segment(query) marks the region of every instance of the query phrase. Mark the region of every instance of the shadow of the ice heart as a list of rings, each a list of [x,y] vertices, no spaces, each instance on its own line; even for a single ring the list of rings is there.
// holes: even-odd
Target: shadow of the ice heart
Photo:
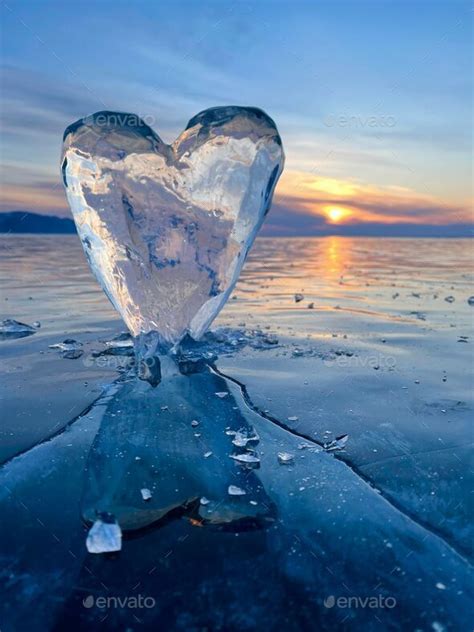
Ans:
[[[224,379],[214,374],[208,366],[198,374],[182,375],[170,358],[166,377],[156,389],[136,378],[126,382],[109,404],[89,455],[82,504],[83,516],[89,523],[105,512],[113,515],[124,532],[142,529],[176,512],[184,513],[196,522],[238,528],[259,527],[272,520],[274,508],[252,468],[258,468],[258,438],[240,411]]]

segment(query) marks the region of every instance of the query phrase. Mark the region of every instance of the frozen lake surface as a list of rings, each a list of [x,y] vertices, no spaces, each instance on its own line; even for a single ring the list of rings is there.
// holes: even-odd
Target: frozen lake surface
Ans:
[[[1,237],[2,317],[42,326],[29,336],[2,339],[2,415],[0,455],[2,630],[122,629],[221,630],[287,629],[292,630],[468,630],[472,608],[472,514],[469,503],[472,486],[472,294],[472,240],[339,238],[257,239],[235,291],[203,345],[219,352],[214,369],[187,376],[172,373],[158,388],[123,378],[131,357],[112,353],[105,342],[125,329],[89,272],[77,237],[59,236],[5,236]],[[96,510],[113,512],[123,529],[121,553],[89,555],[84,542]],[[81,343],[71,355],[51,346],[67,339]],[[349,435],[343,449],[330,449],[337,437]],[[257,462],[245,464],[239,457],[250,454]],[[151,498],[143,500],[142,489],[150,490]]]

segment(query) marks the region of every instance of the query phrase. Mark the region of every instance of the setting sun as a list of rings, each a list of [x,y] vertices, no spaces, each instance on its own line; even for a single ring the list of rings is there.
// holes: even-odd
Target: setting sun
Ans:
[[[334,223],[338,223],[348,215],[348,211],[342,208],[338,207],[328,207],[325,212],[329,220]]]

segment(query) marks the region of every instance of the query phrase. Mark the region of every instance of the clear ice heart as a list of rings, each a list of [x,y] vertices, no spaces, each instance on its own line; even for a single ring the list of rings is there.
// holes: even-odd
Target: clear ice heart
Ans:
[[[62,171],[68,199],[87,259],[98,281],[134,336],[156,332],[161,346],[168,348],[177,344],[188,334],[196,340],[203,334],[229,297],[250,248],[270,206],[274,189],[283,168],[284,156],[281,140],[274,122],[261,109],[230,106],[212,108],[202,112],[190,120],[185,130],[173,144],[168,145],[137,115],[113,112],[100,112],[78,121],[67,128],[64,135]]]

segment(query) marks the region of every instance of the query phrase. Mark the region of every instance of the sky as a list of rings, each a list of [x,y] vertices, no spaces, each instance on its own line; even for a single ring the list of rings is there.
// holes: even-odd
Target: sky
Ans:
[[[165,142],[171,143],[198,111],[217,105],[245,105],[263,108],[276,122],[283,141],[287,161],[264,230],[267,235],[354,234],[387,235],[463,235],[472,233],[472,5],[461,0],[333,1],[263,0],[241,1],[98,1],[6,0],[0,5],[2,24],[2,134],[1,157],[2,197],[0,211],[23,210],[70,217],[59,175],[59,160],[63,131],[71,122],[102,109],[132,112],[146,118]]]

